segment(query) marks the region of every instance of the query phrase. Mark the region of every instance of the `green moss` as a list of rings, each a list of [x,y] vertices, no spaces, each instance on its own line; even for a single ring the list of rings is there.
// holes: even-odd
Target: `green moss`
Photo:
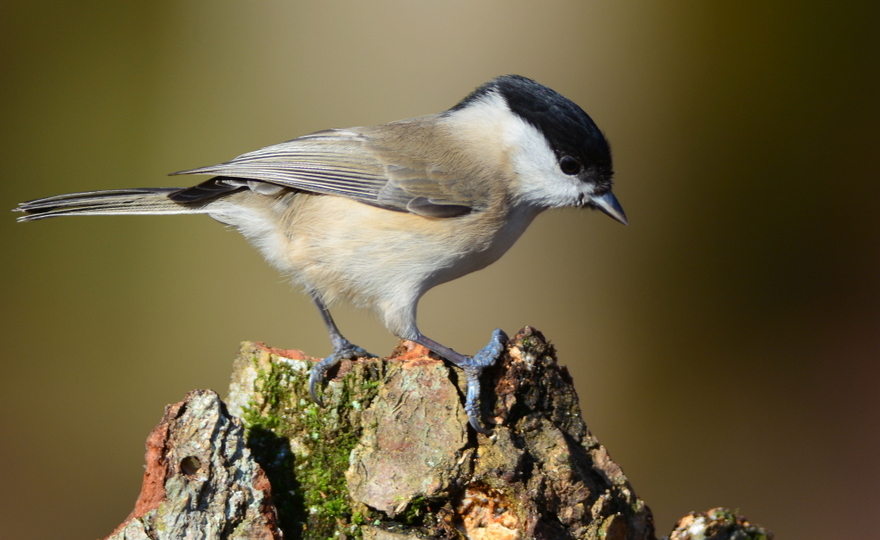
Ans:
[[[411,526],[417,526],[422,525],[426,514],[428,510],[429,501],[423,497],[418,497],[411,500],[404,512],[397,517],[398,521]]]
[[[734,511],[724,508],[717,508],[707,513],[707,517],[715,523],[714,528],[709,529],[715,532],[713,529],[719,529],[724,531],[725,536],[731,536],[734,531],[738,538],[745,540],[769,540],[773,536],[768,531],[759,526],[750,524],[743,518],[737,516],[738,511]]]
[[[243,410],[243,419],[249,433],[248,444],[270,479],[282,529],[287,538],[318,539],[332,538],[342,533],[359,536],[358,526],[370,517],[352,511],[348,496],[345,473],[349,465],[349,457],[360,436],[359,416],[372,400],[379,385],[379,371],[358,363],[331,392],[329,387],[325,387],[327,408],[319,409],[308,396],[308,371],[293,368],[289,362],[277,361],[274,357],[268,369],[259,370],[254,389],[261,397],[258,402],[253,401]]]

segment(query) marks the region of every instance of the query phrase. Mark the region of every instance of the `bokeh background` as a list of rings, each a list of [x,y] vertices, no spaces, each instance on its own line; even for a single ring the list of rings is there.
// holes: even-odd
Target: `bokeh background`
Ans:
[[[441,111],[496,74],[519,73],[535,78],[581,104],[608,135],[615,153],[617,193],[632,223],[626,228],[596,212],[561,211],[542,215],[509,254],[492,267],[428,293],[420,305],[423,332],[463,352],[480,349],[496,326],[512,332],[529,323],[547,334],[576,378],[585,419],[654,511],[659,535],[688,511],[728,505],[787,539],[876,538],[880,501],[880,6],[875,2],[518,1],[416,2],[148,1],[30,2],[7,0],[0,5],[0,210],[34,198],[70,191],[179,184],[168,172],[221,162],[247,151],[324,128],[366,125]],[[17,225],[11,212],[0,223],[3,358],[0,396],[0,538],[103,538],[129,513],[140,488],[145,437],[168,405],[196,387],[224,391],[239,341],[249,339],[323,356],[331,350],[316,310],[260,259],[241,237],[203,216],[70,218]],[[372,351],[387,354],[396,342],[371,315],[342,307],[335,314],[346,336]]]

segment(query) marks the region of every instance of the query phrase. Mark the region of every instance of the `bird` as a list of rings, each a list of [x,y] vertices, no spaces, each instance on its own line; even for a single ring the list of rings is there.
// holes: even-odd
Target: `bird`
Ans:
[[[498,260],[512,246],[539,213],[550,209],[572,207],[595,209],[626,225],[627,218],[612,190],[613,167],[610,146],[604,134],[581,107],[555,91],[523,75],[501,75],[480,86],[447,111],[373,126],[320,131],[244,154],[221,164],[179,171],[171,175],[212,175],[209,179],[190,187],[114,189],[57,195],[21,203],[13,210],[25,213],[17,221],[31,221],[58,216],[140,214],[205,214],[240,231],[271,265],[311,295],[327,328],[334,352],[314,365],[308,382],[311,398],[323,407],[319,392],[328,371],[343,360],[371,356],[342,335],[328,309],[340,300],[376,311],[390,333],[421,345],[463,370],[466,380],[465,409],[469,424],[479,433],[491,434],[479,420],[480,375],[502,355],[508,337],[500,328],[493,332],[488,345],[469,357],[423,335],[416,325],[417,303],[428,289],[481,269]]]

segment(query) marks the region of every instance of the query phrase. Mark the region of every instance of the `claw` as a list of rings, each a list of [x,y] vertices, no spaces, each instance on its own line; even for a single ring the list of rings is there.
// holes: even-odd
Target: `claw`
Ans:
[[[362,348],[345,341],[338,346],[331,355],[323,359],[314,366],[310,372],[309,385],[309,393],[314,402],[320,407],[324,407],[324,403],[317,394],[318,385],[323,382],[326,373],[344,359],[353,359],[361,357],[372,357],[372,355]]]
[[[327,371],[338,363],[341,359],[334,354],[325,358],[313,367],[310,373],[309,384],[309,392],[312,399],[319,407],[324,408],[324,403],[317,393],[317,386],[322,382]]]
[[[477,432],[487,435],[491,434],[491,431],[483,427],[479,421],[480,411],[479,405],[480,391],[480,383],[479,378],[485,368],[493,366],[504,350],[508,337],[504,331],[496,328],[489,343],[472,357],[464,357],[468,361],[459,366],[465,371],[467,388],[465,408],[469,423]]]
[[[508,336],[500,329],[495,329],[489,343],[472,357],[460,354],[424,336],[420,335],[414,340],[447,359],[465,372],[466,386],[465,410],[469,423],[476,432],[488,435],[492,432],[480,424],[480,409],[479,405],[480,393],[480,377],[483,371],[494,364],[504,351]],[[316,364],[311,370],[309,382],[309,392],[314,402],[323,408],[323,402],[318,396],[317,391],[327,372],[344,359],[373,356],[363,349],[352,344],[337,334],[332,336],[335,349],[333,353]]]
[[[480,414],[479,405],[480,385],[478,370],[465,369],[467,389],[465,407],[465,411],[468,417],[468,421],[475,431],[486,435],[490,435],[491,431],[483,427],[480,423],[479,418]]]
[[[480,388],[479,377],[484,369],[493,365],[504,351],[508,336],[500,329],[495,329],[489,344],[479,351],[472,357],[463,355],[421,334],[416,337],[414,341],[424,346],[454,364],[465,372],[467,389],[466,393],[465,408],[469,423],[476,431],[487,435],[492,433],[481,425],[479,420],[480,412],[479,406]]]

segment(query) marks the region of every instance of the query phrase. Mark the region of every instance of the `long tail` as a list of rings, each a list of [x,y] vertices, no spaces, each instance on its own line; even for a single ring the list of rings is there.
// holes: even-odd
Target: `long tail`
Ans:
[[[201,185],[190,188],[140,188],[84,192],[52,196],[22,203],[14,210],[27,214],[16,219],[20,222],[37,220],[52,217],[75,215],[145,215],[206,213],[210,202],[219,196],[242,188],[233,186],[221,186],[212,190],[209,185],[213,181],[209,181]],[[204,185],[196,196],[188,195]],[[185,193],[189,196],[176,196]]]

